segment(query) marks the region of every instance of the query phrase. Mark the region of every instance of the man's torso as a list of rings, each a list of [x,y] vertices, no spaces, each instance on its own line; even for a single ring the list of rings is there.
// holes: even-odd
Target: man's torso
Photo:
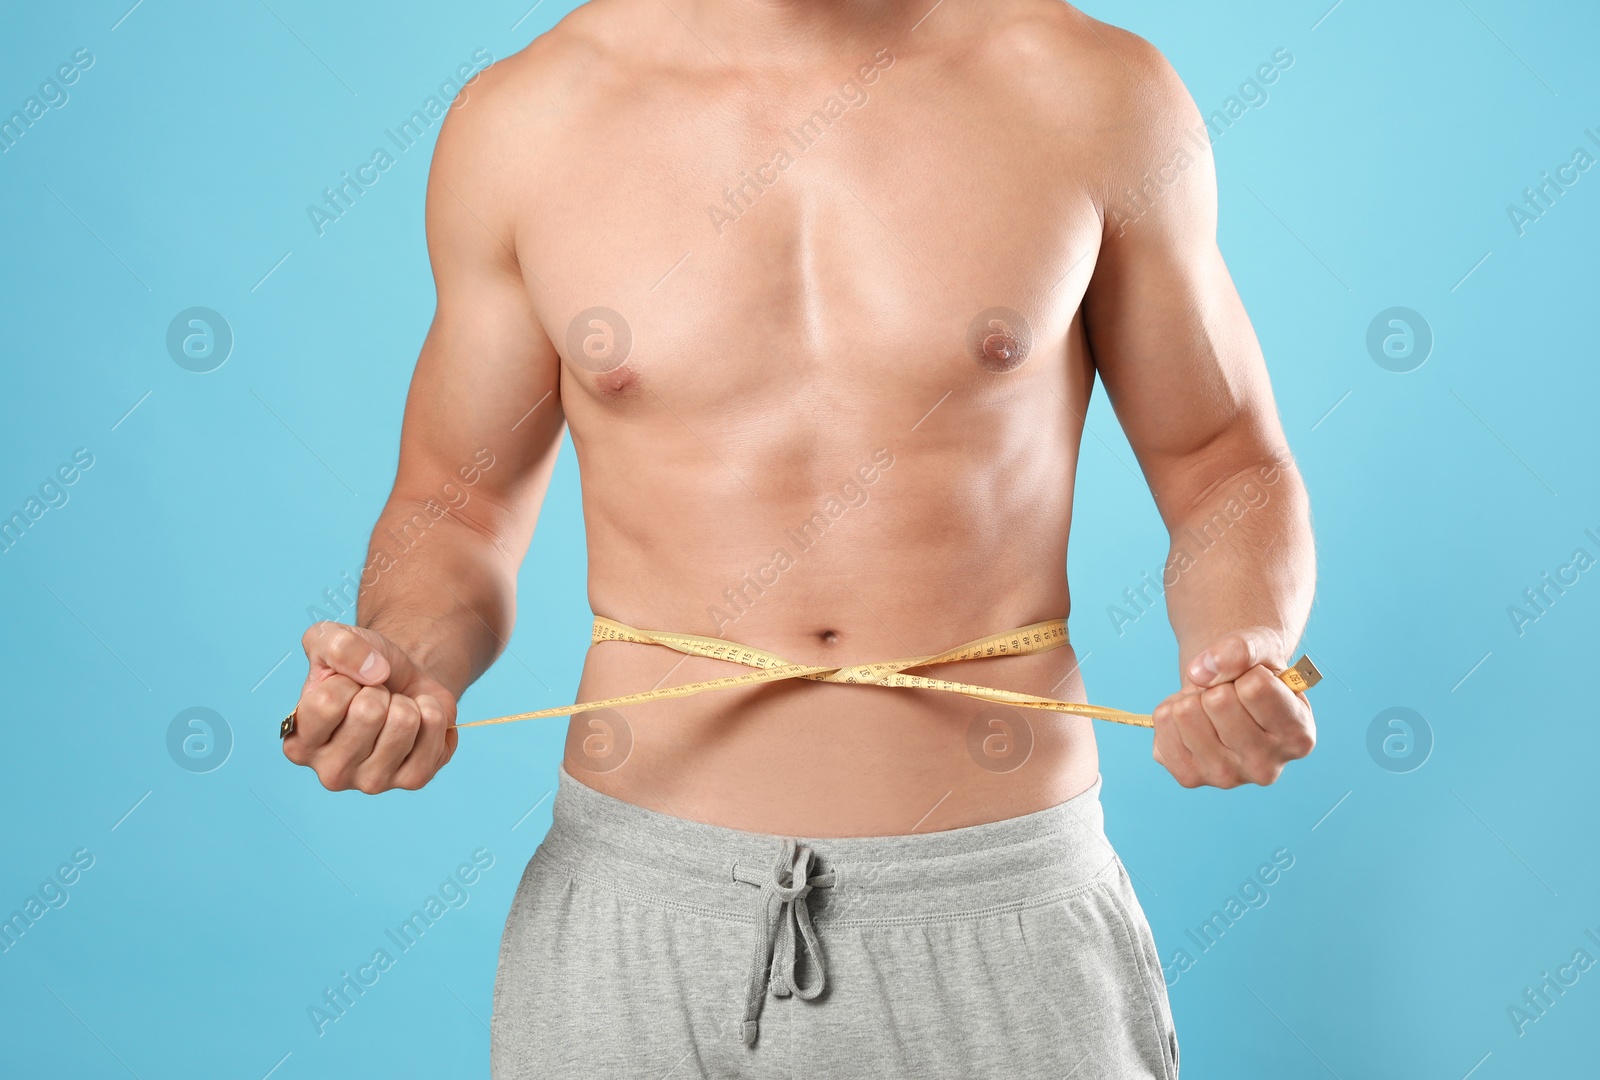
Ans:
[[[782,68],[720,48],[715,28],[638,0],[584,7],[508,66],[527,94],[517,125],[528,140],[506,154],[516,192],[516,252],[540,321],[562,357],[561,399],[581,466],[593,610],[634,626],[730,638],[806,663],[842,664],[937,652],[973,638],[1067,613],[1066,552],[1077,454],[1094,375],[1079,307],[1095,266],[1117,135],[1099,124],[1118,60],[1088,21],[1066,6],[1031,2],[894,19],[850,48],[800,43]],[[1091,785],[1098,770],[1090,721],[1040,712],[1000,712],[968,698],[928,691],[793,682],[633,707],[616,716],[576,716],[566,766],[586,784],[655,810],[750,830],[816,836],[922,832],[1014,816],[1060,802]],[[604,643],[590,651],[579,701],[743,671],[645,645]],[[1071,647],[1032,657],[983,660],[939,669],[945,677],[1083,701]]]

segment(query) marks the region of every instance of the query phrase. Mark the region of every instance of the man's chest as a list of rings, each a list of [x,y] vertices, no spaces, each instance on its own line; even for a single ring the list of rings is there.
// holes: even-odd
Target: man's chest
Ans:
[[[754,108],[688,100],[643,101],[569,130],[558,162],[544,169],[522,213],[518,243],[539,317],[573,373],[605,398],[649,382],[693,391],[697,399],[761,400],[761,395],[807,390],[826,403],[997,374],[1020,381],[1061,357],[1095,262],[1102,228],[1082,165],[1037,112],[992,107],[945,88],[934,96],[895,86],[896,68],[867,60],[845,82]]]

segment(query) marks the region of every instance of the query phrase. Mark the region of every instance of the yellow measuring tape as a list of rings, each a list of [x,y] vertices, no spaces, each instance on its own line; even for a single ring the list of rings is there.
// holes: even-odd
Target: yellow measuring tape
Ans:
[[[1143,727],[1153,727],[1151,716],[1087,704],[1060,701],[1052,698],[904,673],[908,669],[994,656],[1034,654],[1054,649],[1068,642],[1066,619],[1049,620],[979,639],[939,654],[843,667],[796,664],[772,653],[726,640],[668,632],[639,630],[598,615],[593,625],[592,642],[621,641],[664,646],[684,654],[733,662],[755,669],[750,673],[460,724],[463,728],[558,716],[690,696],[710,691],[802,678],[814,681],[942,690],[990,702],[1070,714]],[[1277,676],[1296,692],[1307,690],[1322,678],[1309,656],[1305,656]]]

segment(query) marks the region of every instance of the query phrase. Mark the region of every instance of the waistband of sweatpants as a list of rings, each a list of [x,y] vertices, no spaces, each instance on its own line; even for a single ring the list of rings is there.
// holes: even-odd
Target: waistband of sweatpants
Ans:
[[[544,861],[635,899],[743,920],[752,918],[750,876],[773,874],[788,839],[809,848],[814,856],[812,871],[828,883],[810,891],[809,910],[818,922],[869,922],[960,918],[1007,908],[1023,909],[1090,889],[1119,864],[1104,833],[1099,777],[1091,788],[1058,805],[1014,818],[938,832],[850,838],[787,837],[738,830],[679,818],[622,801],[586,786],[562,769],[552,810],[553,822],[539,852]]]

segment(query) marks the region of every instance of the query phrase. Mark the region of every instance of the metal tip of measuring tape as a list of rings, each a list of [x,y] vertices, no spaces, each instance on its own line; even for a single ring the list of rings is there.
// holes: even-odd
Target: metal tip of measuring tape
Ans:
[[[1323,676],[1308,654],[1302,656],[1293,666],[1280,673],[1279,678],[1296,692],[1303,692],[1318,684]]]

